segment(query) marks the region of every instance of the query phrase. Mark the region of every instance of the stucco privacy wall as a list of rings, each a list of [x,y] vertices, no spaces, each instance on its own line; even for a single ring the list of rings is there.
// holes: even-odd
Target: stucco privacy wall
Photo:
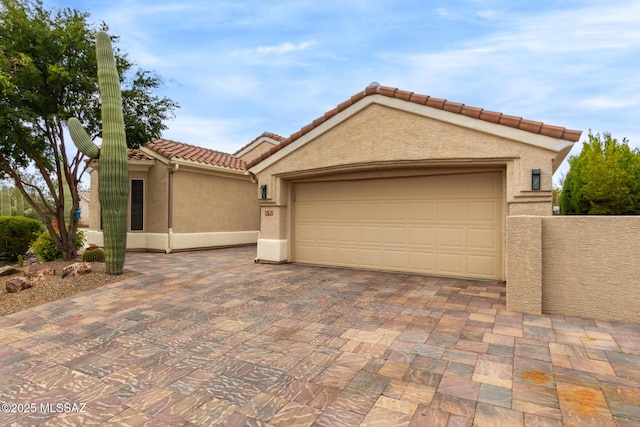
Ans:
[[[519,248],[507,249],[507,307],[511,310],[526,312],[578,316],[600,319],[640,322],[640,216],[569,216],[535,217],[522,216],[507,218],[507,243],[515,245],[519,244]]]

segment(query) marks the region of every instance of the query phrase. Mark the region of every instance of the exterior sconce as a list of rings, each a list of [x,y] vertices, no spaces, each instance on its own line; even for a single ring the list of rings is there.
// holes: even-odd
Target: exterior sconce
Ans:
[[[268,185],[264,184],[260,186],[260,193],[261,199],[267,199],[267,186]]]
[[[540,190],[541,188],[541,170],[539,169],[532,169],[532,178],[531,189],[534,190]]]

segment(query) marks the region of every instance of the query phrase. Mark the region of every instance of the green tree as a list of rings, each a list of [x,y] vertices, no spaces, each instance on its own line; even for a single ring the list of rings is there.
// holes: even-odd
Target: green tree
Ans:
[[[108,29],[106,25],[97,26],[88,22],[89,14],[71,9],[49,10],[44,7],[41,0],[0,0],[0,174],[11,179],[30,207],[42,221],[66,260],[76,257],[75,241],[77,220],[72,214],[65,223],[65,216],[79,208],[78,183],[86,169],[85,157],[65,140],[65,120],[70,117],[78,117],[92,140],[101,137],[101,121],[95,45],[96,31]],[[117,48],[116,59],[122,86],[124,117],[128,146],[134,148],[160,136],[165,127],[164,123],[178,106],[171,99],[155,96],[155,90],[162,84],[159,78],[148,71],[134,71],[134,64]],[[30,175],[25,173],[28,167],[36,172]],[[59,224],[59,233],[55,231],[54,223]]]
[[[640,215],[640,153],[637,149],[633,150],[629,147],[626,138],[621,142],[612,137],[610,133],[594,134],[590,132],[588,141],[583,143],[583,149],[579,156],[573,156],[569,159],[570,169],[565,178],[562,190],[560,204],[563,214],[592,215]]]

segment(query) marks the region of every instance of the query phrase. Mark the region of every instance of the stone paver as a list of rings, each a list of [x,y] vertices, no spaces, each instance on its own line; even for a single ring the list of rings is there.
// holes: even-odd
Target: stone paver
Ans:
[[[3,404],[0,425],[111,425],[188,426],[201,425],[250,426],[387,426],[640,425],[640,325],[571,317],[521,314],[505,310],[505,287],[502,283],[294,265],[253,264],[255,246],[165,255],[128,253],[126,267],[142,272],[142,276],[0,318],[0,400]]]

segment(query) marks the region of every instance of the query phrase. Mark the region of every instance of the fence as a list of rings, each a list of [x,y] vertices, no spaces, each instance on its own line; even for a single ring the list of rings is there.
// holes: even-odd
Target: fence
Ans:
[[[587,317],[596,319],[640,322],[640,216],[513,216],[507,218],[506,261],[507,293],[507,307],[515,311]]]

